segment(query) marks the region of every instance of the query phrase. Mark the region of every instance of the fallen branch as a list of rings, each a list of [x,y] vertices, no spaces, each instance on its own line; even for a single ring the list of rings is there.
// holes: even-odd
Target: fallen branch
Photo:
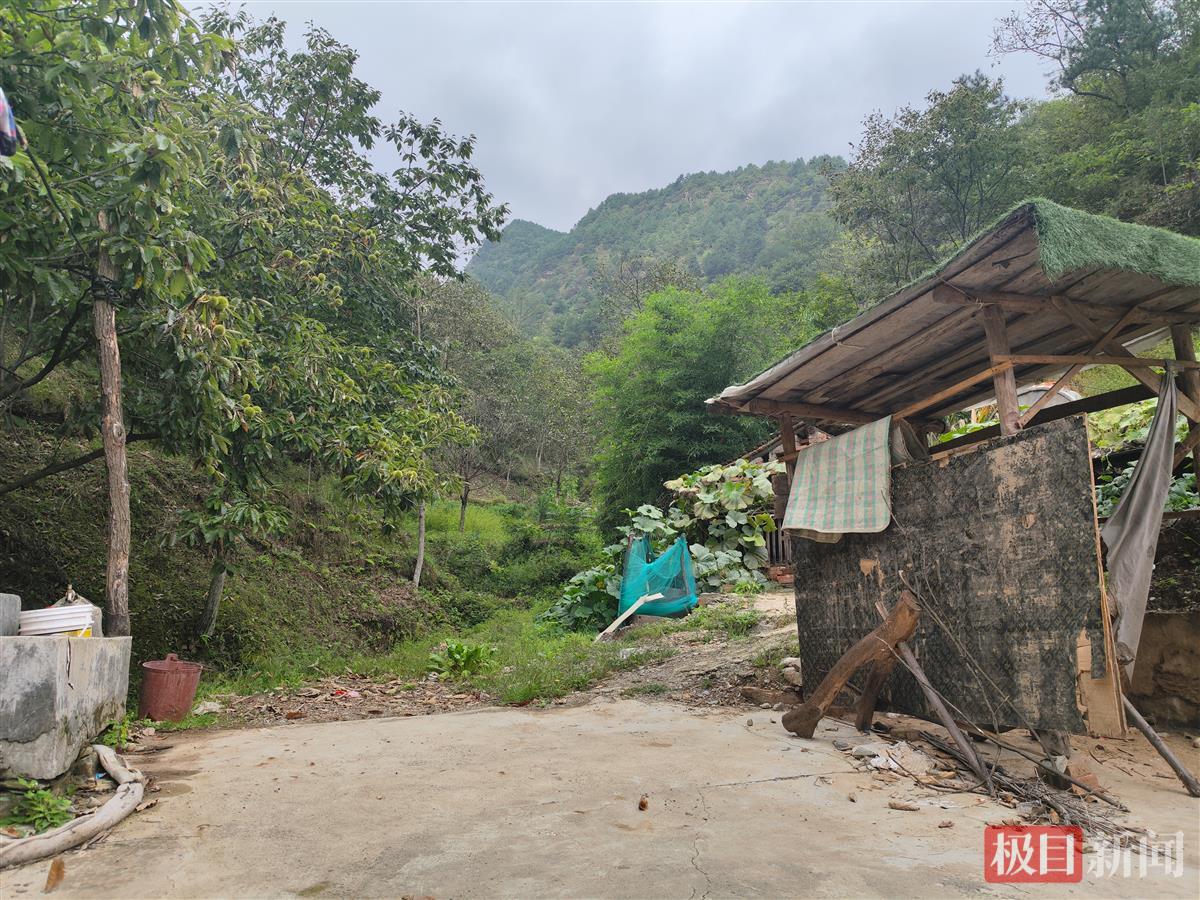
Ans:
[[[1200,783],[1196,778],[1174,754],[1161,738],[1140,714],[1127,697],[1123,697],[1124,708],[1126,713],[1155,749],[1171,767],[1192,797],[1200,797]]]
[[[112,748],[102,745],[92,745],[102,766],[119,786],[113,796],[101,807],[94,812],[77,818],[53,830],[15,840],[7,840],[0,844],[0,869],[32,862],[64,852],[94,838],[115,826],[130,814],[141,803],[144,793],[144,776],[139,772],[126,767]]]

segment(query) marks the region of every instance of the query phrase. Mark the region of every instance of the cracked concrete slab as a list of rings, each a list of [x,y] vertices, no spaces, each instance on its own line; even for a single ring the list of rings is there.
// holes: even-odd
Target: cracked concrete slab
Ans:
[[[768,712],[747,714],[656,702],[595,699],[589,705],[546,709],[493,708],[436,716],[314,724],[164,737],[174,749],[130,758],[161,783],[160,804],[125,821],[102,844],[63,856],[67,871],[56,895],[141,897],[342,896],[531,897],[951,896],[1013,893],[983,882],[982,826],[1009,813],[974,794],[924,796],[918,812],[887,809],[893,793],[913,797],[910,784],[882,785],[856,770],[830,741],[853,734],[851,727],[830,722],[810,742],[788,735]],[[1139,881],[1133,894],[1195,897],[1197,829],[1188,825],[1185,876]],[[1040,895],[1130,896],[1128,882],[1091,878],[1082,885],[1041,886]],[[49,862],[0,874],[6,899],[40,892]],[[1191,806],[1158,804],[1166,821],[1177,821]],[[956,827],[937,828],[948,817]]]

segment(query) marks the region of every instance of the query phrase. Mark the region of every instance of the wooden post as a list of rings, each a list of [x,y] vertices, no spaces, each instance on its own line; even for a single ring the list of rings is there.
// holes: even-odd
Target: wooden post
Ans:
[[[998,417],[1002,435],[1016,434],[1020,429],[1020,415],[1014,370],[1010,367],[994,373],[993,380],[996,396]],[[986,338],[987,348],[994,364],[997,356],[1007,356],[1011,353],[1004,315],[996,305],[988,305],[983,308],[982,315]]]
[[[785,412],[779,416],[781,446],[785,459],[785,465],[787,474],[789,489],[793,478],[796,464],[795,455],[797,451],[793,420],[791,414]]]
[[[101,395],[101,433],[108,478],[109,505],[105,610],[105,634],[112,636],[125,636],[131,634],[128,604],[128,572],[130,548],[130,494],[126,450],[126,434],[123,419],[120,352],[117,337],[114,306],[107,292],[117,280],[117,271],[102,243],[98,251],[97,272],[103,288],[93,298],[94,329],[98,347]],[[110,231],[105,213],[98,213],[99,228],[104,232]]]
[[[1192,327],[1185,325],[1174,325],[1171,329],[1175,357],[1180,360],[1196,362],[1197,358],[1195,347],[1195,333]],[[1181,375],[1181,391],[1200,406],[1200,370],[1190,368],[1183,371]],[[1193,451],[1193,466],[1200,484],[1200,449]],[[1189,418],[1192,430],[1200,428],[1200,422]]]

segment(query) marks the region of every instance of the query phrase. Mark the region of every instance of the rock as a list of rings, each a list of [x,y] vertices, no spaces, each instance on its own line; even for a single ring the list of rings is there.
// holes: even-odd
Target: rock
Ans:
[[[772,708],[772,704],[768,702],[760,703],[760,709],[769,710]]]
[[[804,681],[802,675],[798,670],[790,668],[786,668],[781,671],[781,677],[790,684],[798,687],[803,686]]]
[[[746,726],[749,727],[753,727],[754,721],[751,717],[746,720]]]
[[[154,736],[156,733],[156,728],[152,727],[147,727],[141,730],[141,734],[147,736]]]
[[[1043,805],[1039,802],[1025,801],[1017,804],[1016,809],[1017,814],[1023,818],[1029,820],[1035,820],[1042,811]]]
[[[786,657],[780,661],[781,668],[793,668],[799,671],[802,667],[802,662],[800,658],[794,657]]]
[[[80,751],[79,755],[69,771],[69,777],[86,781],[94,779],[98,769],[97,756],[91,745],[87,745]]]
[[[1192,746],[1195,748],[1200,748],[1200,737],[1196,737],[1192,739]]]
[[[618,652],[619,659],[626,660],[642,652],[641,648],[624,648]]]
[[[891,745],[881,742],[861,744],[852,748],[851,753],[855,758],[871,758],[887,754],[891,747]]]
[[[938,828],[942,829],[953,828],[954,826],[954,822],[950,820],[944,820],[938,823]]]
[[[193,709],[194,715],[201,715],[217,713],[221,712],[225,708],[219,701],[209,700],[196,705]]]
[[[840,739],[834,739],[833,746],[840,751],[848,751],[852,748],[850,742]]]
[[[903,811],[919,811],[920,807],[915,803],[904,801],[896,801],[889,801],[888,806],[891,809]]]

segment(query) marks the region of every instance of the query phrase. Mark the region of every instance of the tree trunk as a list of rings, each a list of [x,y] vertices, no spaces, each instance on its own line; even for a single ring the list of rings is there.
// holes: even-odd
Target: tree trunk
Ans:
[[[423,500],[418,507],[418,543],[416,560],[412,579],[413,589],[419,589],[424,561],[426,537],[426,505]]]
[[[105,610],[105,634],[112,636],[130,635],[130,622],[128,606],[128,571],[130,547],[130,491],[125,443],[125,427],[123,421],[120,355],[116,331],[115,308],[106,296],[96,294],[93,306],[95,334],[98,346],[101,394],[101,433],[108,476],[109,511],[108,523]],[[117,273],[107,252],[101,247],[98,256],[98,274],[106,287],[116,281]],[[101,230],[108,231],[108,224],[102,212],[98,217]]]
[[[460,514],[458,526],[458,531],[461,533],[465,531],[465,527],[468,505],[468,500],[470,488],[470,483],[465,481],[461,495]]]
[[[210,637],[214,631],[227,574],[225,555],[223,549],[219,549],[210,571],[210,583],[202,616],[198,628],[198,635],[201,639]]]

